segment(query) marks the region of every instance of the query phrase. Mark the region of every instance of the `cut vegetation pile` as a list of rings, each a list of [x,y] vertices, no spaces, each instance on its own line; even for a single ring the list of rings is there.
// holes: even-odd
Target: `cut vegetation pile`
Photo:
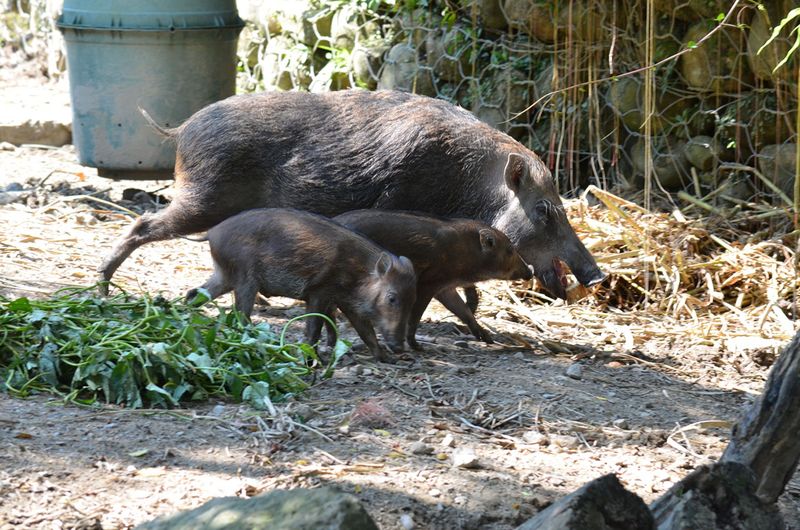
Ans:
[[[259,409],[268,409],[272,400],[281,399],[304,390],[318,358],[312,348],[302,344],[286,344],[282,333],[275,333],[267,323],[241,325],[237,314],[220,309],[211,316],[201,309],[158,297],[133,297],[123,293],[110,298],[93,297],[88,289],[62,291],[48,300],[0,299],[0,373],[8,391],[22,395],[38,390],[54,391],[73,401],[90,405],[100,400],[136,408],[144,406],[173,406],[182,401],[206,399],[210,396],[225,396],[248,402]],[[341,342],[339,350],[347,350]]]

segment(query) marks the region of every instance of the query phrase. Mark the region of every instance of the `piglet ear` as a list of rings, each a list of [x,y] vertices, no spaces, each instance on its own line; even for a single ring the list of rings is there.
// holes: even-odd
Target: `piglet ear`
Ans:
[[[377,275],[382,276],[386,275],[392,268],[393,264],[392,256],[385,252],[382,252],[375,266],[375,271]]]
[[[521,155],[514,153],[510,153],[507,160],[504,170],[504,177],[507,187],[515,193],[517,193],[520,188],[522,180],[525,176],[528,170],[527,164],[525,160]]]
[[[493,249],[496,243],[495,234],[490,230],[485,228],[479,231],[481,247],[485,251]]]

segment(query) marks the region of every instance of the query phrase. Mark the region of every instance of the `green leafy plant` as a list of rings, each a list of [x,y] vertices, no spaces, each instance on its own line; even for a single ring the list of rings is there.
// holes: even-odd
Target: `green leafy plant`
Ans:
[[[795,40],[793,44],[781,61],[774,67],[775,72],[788,62],[792,56],[800,46],[800,7],[791,10],[773,30],[770,36],[757,52],[759,54],[773,42],[785,28],[790,27],[790,24],[795,23],[794,27],[790,30],[789,35],[795,33]]]
[[[124,292],[108,299],[92,296],[92,289],[66,289],[50,299],[40,300],[21,298],[10,300],[0,297],[0,376],[7,391],[21,396],[37,391],[56,392],[67,400],[85,404],[94,404],[101,400],[130,407],[169,407],[188,400],[202,400],[214,395],[250,402],[255,408],[265,408],[265,400],[280,400],[305,390],[321,363],[311,345],[286,343],[286,327],[278,334],[267,323],[245,324],[240,314],[220,308],[216,317],[196,305],[207,300],[200,297],[190,305],[160,297],[133,297]],[[348,343],[338,341],[331,362],[324,370],[323,377],[329,376],[335,364],[349,349]]]

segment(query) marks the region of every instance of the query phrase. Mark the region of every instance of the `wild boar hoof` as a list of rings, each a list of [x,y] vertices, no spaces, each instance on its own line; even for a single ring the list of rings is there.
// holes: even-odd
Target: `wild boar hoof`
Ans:
[[[481,328],[480,332],[476,338],[477,338],[487,344],[493,344],[494,342],[491,333]]]

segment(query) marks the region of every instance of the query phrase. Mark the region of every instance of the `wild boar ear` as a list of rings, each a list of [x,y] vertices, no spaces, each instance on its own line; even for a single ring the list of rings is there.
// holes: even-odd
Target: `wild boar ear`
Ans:
[[[413,262],[408,258],[404,256],[399,256],[398,259],[400,267],[405,270],[416,274],[416,272],[413,266]]]
[[[496,242],[494,233],[488,229],[481,229],[479,233],[481,246],[483,250],[490,250],[494,247]]]
[[[521,155],[514,153],[510,153],[504,169],[504,176],[506,184],[514,193],[517,193],[520,187],[522,180],[525,176],[528,170],[526,161]]]
[[[392,257],[386,252],[382,252],[375,266],[375,272],[380,276],[384,276],[391,270],[393,263]]]

